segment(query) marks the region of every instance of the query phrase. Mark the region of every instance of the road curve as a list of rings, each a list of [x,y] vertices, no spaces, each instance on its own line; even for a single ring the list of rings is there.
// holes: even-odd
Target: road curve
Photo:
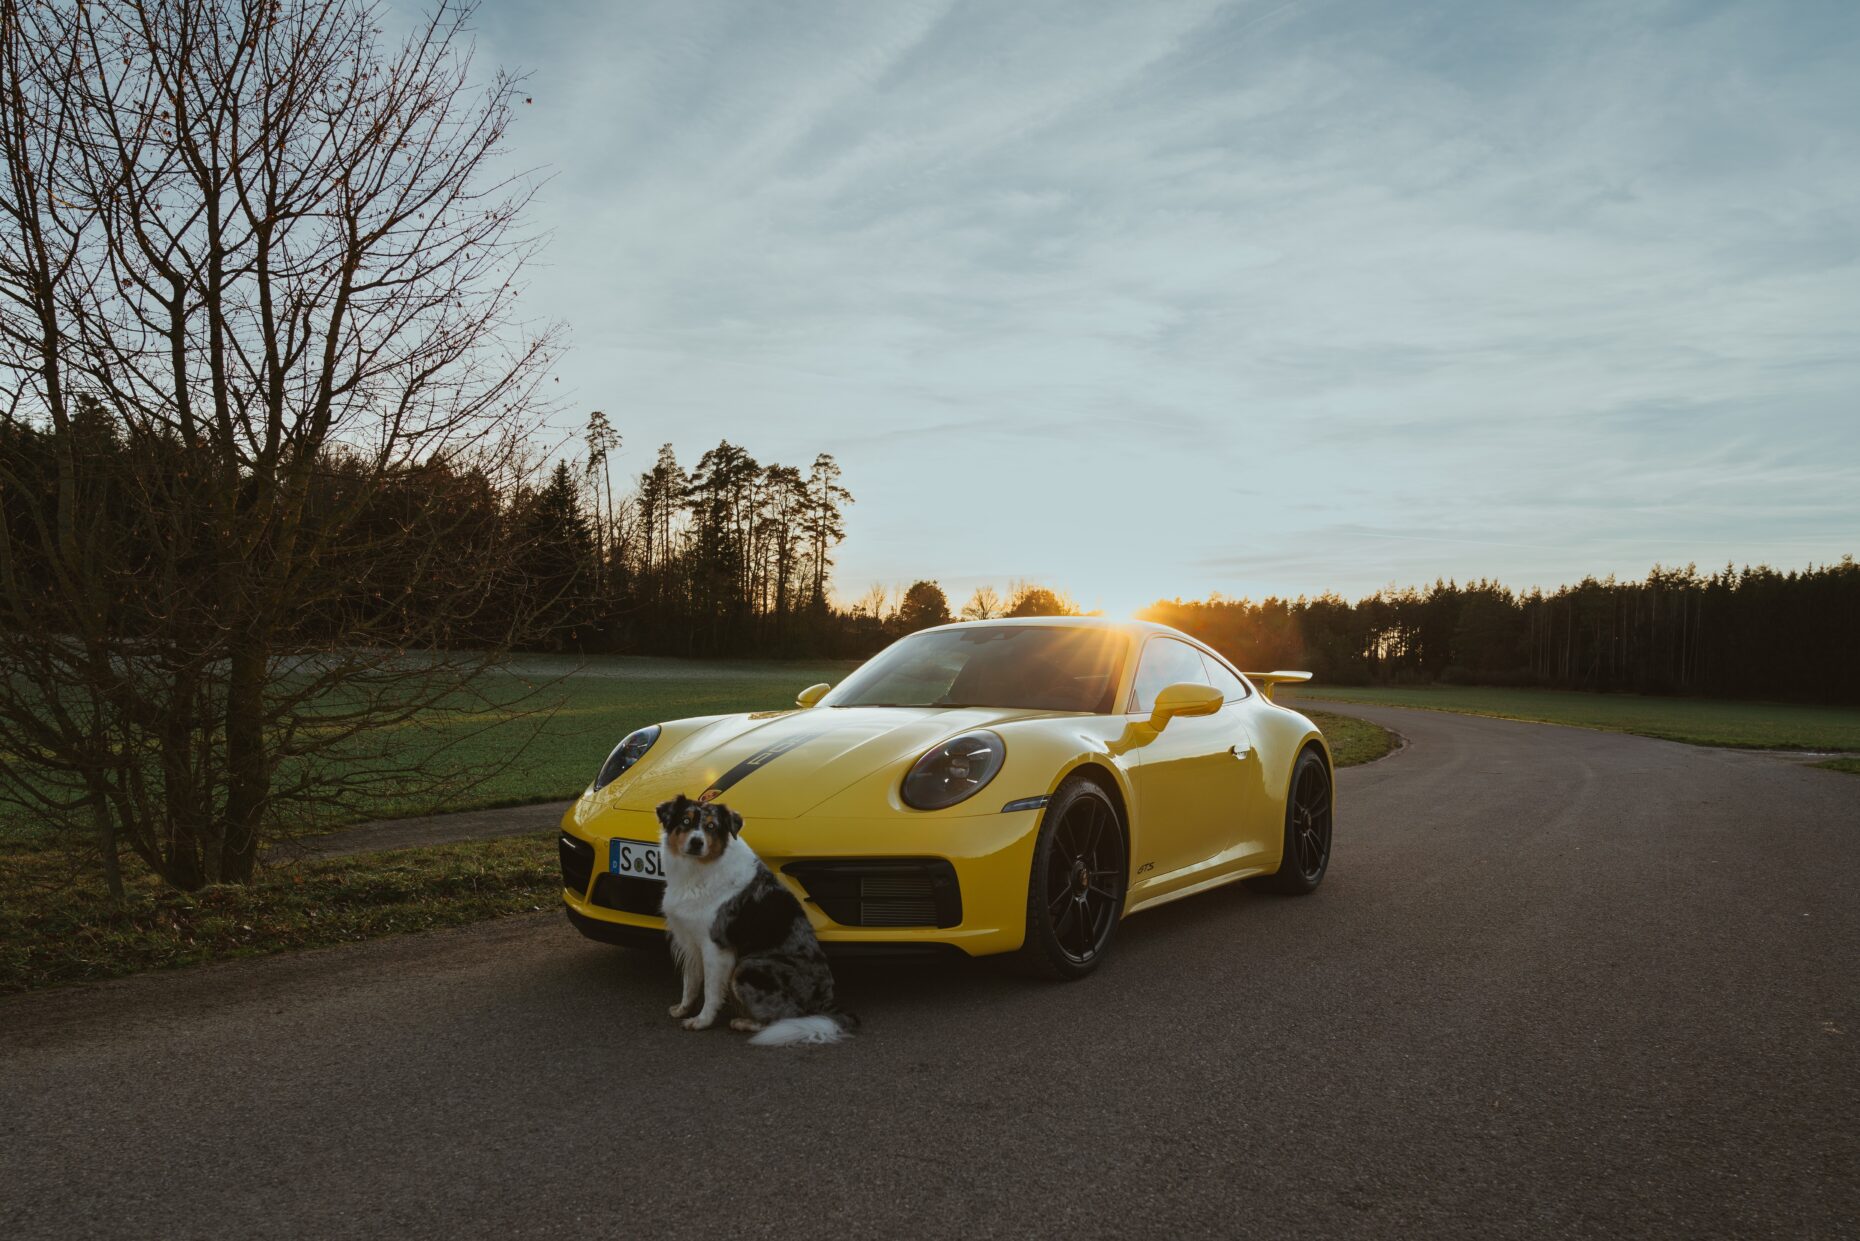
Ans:
[[[686,1034],[664,1014],[675,990],[661,962],[584,942],[553,912],[477,928],[0,1001],[0,1236],[46,1237],[938,1235],[1041,1236],[1842,1236],[1860,1225],[1860,780],[1777,760],[1605,733],[1433,713],[1346,707],[1401,731],[1412,744],[1390,759],[1342,773],[1335,867],[1316,897],[1284,899],[1230,888],[1132,918],[1105,969],[1082,985],[1031,985],[980,964],[844,968],[841,989],[866,1022],[858,1040],[831,1050],[752,1051],[730,1033]]]

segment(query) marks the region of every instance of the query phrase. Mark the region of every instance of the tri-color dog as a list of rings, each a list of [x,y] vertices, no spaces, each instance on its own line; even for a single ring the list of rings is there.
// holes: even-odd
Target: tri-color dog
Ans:
[[[740,1011],[730,1023],[732,1029],[755,1032],[752,1044],[836,1043],[855,1020],[835,1008],[833,979],[826,957],[800,904],[741,838],[742,816],[720,804],[701,804],[682,795],[658,807],[666,885],[662,905],[671,944],[684,976],[681,1000],[669,1010],[687,1029],[702,1030],[714,1024],[728,1000]]]

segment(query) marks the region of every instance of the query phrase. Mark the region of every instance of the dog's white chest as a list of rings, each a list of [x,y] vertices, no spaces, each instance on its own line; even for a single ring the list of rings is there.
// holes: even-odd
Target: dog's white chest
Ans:
[[[669,881],[663,901],[663,911],[669,928],[677,932],[700,934],[707,932],[728,896],[712,890],[711,885],[679,892]]]
[[[666,888],[662,901],[662,909],[668,925],[675,938],[699,940],[707,936],[719,912],[729,900],[743,890],[754,877],[754,855],[735,841],[722,857],[709,864],[689,862],[672,854],[666,858]]]

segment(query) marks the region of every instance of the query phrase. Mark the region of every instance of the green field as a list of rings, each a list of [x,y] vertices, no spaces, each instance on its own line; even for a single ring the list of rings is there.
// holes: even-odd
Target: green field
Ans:
[[[1280,693],[1289,702],[1329,701],[1418,708],[1584,727],[1714,746],[1817,751],[1860,751],[1860,709],[1787,704],[1483,687],[1396,688],[1308,686]]]
[[[577,795],[594,775],[605,756],[625,733],[647,724],[684,717],[793,707],[796,693],[816,682],[838,682],[857,662],[710,661],[649,657],[524,656],[479,679],[468,704],[426,714],[363,741],[394,747],[393,765],[441,777],[357,803],[347,819],[389,818],[559,800]],[[29,815],[0,811],[0,839],[33,838],[37,830]],[[326,829],[337,821],[284,825],[290,831]],[[396,790],[402,781],[381,782]]]
[[[816,682],[839,682],[857,663],[850,662],[705,661],[651,657],[579,657],[523,656],[488,678],[487,698],[522,701],[504,717],[489,712],[465,719],[449,718],[430,729],[434,744],[448,743],[447,763],[496,766],[516,751],[521,753],[464,795],[439,806],[420,800],[385,801],[375,809],[379,817],[523,804],[573,797],[584,789],[611,748],[629,731],[648,724],[685,717],[793,707],[796,693]]]

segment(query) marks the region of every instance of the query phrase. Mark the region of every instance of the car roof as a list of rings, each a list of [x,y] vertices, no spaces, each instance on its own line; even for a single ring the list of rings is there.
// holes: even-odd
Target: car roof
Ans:
[[[1158,633],[1181,637],[1189,636],[1169,626],[1142,620],[1120,620],[1098,616],[1036,616],[1032,617],[1001,618],[957,622],[919,632],[930,632],[990,626],[1026,626],[1082,628],[1120,632],[1134,636]]]

